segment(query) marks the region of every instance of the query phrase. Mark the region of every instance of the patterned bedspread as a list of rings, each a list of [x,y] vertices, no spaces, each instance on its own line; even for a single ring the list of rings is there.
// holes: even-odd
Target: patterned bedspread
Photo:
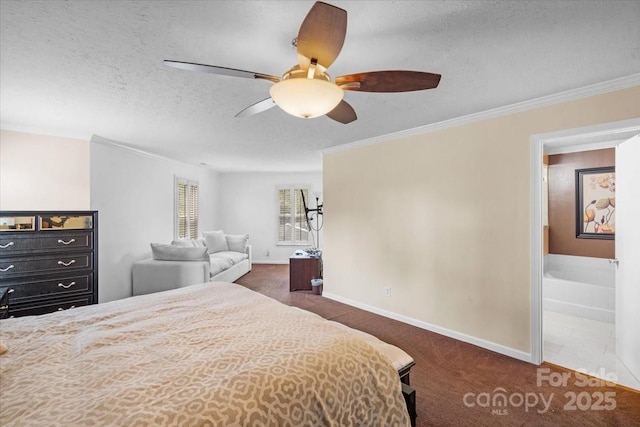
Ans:
[[[169,426],[303,426],[410,425],[397,373],[384,356],[348,332],[313,314],[297,310],[235,284],[215,283],[198,285],[45,315],[0,320],[0,339],[9,349],[0,358],[0,426]]]

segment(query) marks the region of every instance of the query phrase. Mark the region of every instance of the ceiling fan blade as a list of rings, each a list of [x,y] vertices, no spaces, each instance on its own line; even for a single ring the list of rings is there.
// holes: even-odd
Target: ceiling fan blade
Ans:
[[[268,80],[276,83],[280,81],[279,77],[248,71],[210,65],[185,62],[169,60],[163,60],[164,64],[168,66],[183,70],[209,73],[213,74],[237,77]]]
[[[245,117],[260,113],[269,109],[276,105],[272,98],[270,97],[268,98],[253,104],[236,114],[235,117]]]
[[[344,124],[347,124],[357,119],[356,113],[352,106],[343,99],[333,110],[326,114],[326,116],[334,120]]]
[[[349,90],[369,92],[404,92],[422,90],[436,88],[440,81],[441,75],[432,73],[413,71],[377,71],[371,72],[358,73],[337,77],[334,82],[345,90]]]
[[[299,64],[302,70],[307,70],[312,58],[317,59],[317,63],[326,69],[335,61],[341,50],[345,39],[347,24],[347,12],[343,9],[321,2],[316,2],[307,15],[301,25],[297,38],[297,49]]]

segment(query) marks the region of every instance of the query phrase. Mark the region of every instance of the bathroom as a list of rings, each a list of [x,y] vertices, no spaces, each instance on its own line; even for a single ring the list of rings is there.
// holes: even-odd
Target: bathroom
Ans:
[[[620,384],[640,389],[640,382],[630,374],[615,355],[615,242],[613,238],[615,228],[615,147],[585,151],[548,152],[544,157],[543,186],[544,256],[543,263],[544,273],[542,282],[543,306],[544,361],[576,370],[584,370],[597,376],[615,373]],[[597,199],[598,206],[582,198]],[[581,206],[579,213],[575,207]]]

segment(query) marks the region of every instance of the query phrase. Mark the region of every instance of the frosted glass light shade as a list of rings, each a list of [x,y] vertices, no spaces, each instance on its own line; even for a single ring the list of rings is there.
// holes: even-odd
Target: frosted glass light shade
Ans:
[[[295,78],[283,80],[273,85],[270,89],[270,93],[271,97],[278,106],[286,112],[292,115],[303,118],[314,118],[324,115],[332,110],[339,104],[343,97],[344,91],[336,85],[328,81],[319,79]]]

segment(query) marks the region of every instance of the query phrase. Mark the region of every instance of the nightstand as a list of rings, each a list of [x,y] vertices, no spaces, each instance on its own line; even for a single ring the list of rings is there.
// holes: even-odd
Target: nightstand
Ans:
[[[312,290],[311,279],[320,278],[320,257],[298,256],[290,257],[290,291],[303,290]]]

